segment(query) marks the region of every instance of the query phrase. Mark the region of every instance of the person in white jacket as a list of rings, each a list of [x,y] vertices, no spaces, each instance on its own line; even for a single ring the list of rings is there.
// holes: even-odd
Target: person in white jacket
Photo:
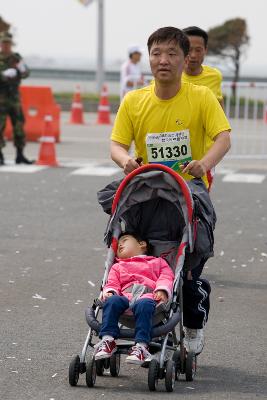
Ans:
[[[127,92],[131,90],[136,89],[144,85],[144,80],[141,69],[140,62],[142,54],[142,51],[140,47],[136,45],[128,47],[129,59],[123,63],[121,67],[120,74],[120,101]]]

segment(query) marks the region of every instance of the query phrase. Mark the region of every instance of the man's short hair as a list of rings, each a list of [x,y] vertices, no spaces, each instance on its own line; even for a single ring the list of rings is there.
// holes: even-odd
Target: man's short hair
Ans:
[[[189,26],[191,27],[184,28],[183,31],[186,35],[191,36],[195,36],[202,37],[204,41],[205,47],[206,48],[208,44],[208,36],[207,32],[198,27],[194,26]]]
[[[173,27],[162,27],[164,28],[160,28],[151,34],[147,42],[148,52],[150,53],[151,48],[154,43],[170,42],[173,41],[181,48],[184,54],[184,56],[187,56],[189,52],[190,47],[190,43],[188,38],[185,33],[181,30],[177,28]]]

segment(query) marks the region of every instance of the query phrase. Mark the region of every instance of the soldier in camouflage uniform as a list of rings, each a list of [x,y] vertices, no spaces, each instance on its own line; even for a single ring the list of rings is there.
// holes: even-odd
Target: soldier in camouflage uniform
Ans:
[[[29,72],[20,55],[17,53],[12,52],[12,47],[13,43],[11,33],[6,32],[0,36],[1,51],[0,49],[0,165],[4,165],[4,157],[1,149],[5,146],[4,136],[4,132],[7,116],[10,117],[13,128],[13,136],[14,144],[17,150],[17,153],[15,161],[18,164],[22,163],[26,164],[30,164],[34,161],[30,161],[23,155],[23,149],[25,145],[25,135],[23,127],[24,123],[24,117],[20,101],[19,86],[22,79],[28,77]]]

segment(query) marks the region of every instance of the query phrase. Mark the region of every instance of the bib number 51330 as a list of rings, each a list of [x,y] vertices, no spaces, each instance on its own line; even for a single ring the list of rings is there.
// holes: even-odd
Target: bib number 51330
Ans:
[[[188,152],[187,147],[186,145],[176,146],[178,145],[171,147],[168,146],[164,147],[152,147],[151,150],[151,155],[153,159],[158,159],[159,157],[163,159],[168,158],[166,159],[171,159],[179,157],[182,155],[182,156],[186,156]]]

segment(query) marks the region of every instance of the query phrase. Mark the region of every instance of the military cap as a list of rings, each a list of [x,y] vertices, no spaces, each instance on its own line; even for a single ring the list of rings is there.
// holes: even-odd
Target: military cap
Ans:
[[[13,44],[14,44],[13,39],[13,38],[12,34],[6,31],[7,32],[2,32],[0,35],[0,40],[1,44],[3,42],[9,42]]]

